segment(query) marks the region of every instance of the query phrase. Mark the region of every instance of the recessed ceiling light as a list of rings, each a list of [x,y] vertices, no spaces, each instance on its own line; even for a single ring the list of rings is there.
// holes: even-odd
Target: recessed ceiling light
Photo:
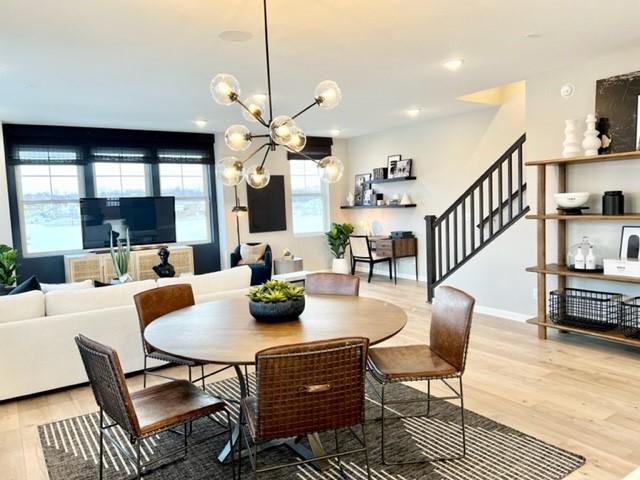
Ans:
[[[208,125],[208,121],[203,119],[198,119],[193,122],[196,126],[200,128],[204,128]]]
[[[448,70],[454,72],[460,69],[464,62],[464,60],[462,59],[452,59],[447,61],[442,65]]]
[[[524,38],[531,39],[537,39],[541,37],[541,34],[535,32],[531,32],[524,35]]]
[[[225,31],[221,32],[218,36],[221,40],[231,42],[245,42],[251,39],[254,35],[250,32],[246,31],[228,30],[230,31]]]
[[[407,115],[411,117],[416,117],[421,113],[422,109],[420,108],[414,108],[406,111]]]
[[[339,129],[332,129],[330,132],[331,136],[334,137],[339,136],[341,134],[341,130]]]

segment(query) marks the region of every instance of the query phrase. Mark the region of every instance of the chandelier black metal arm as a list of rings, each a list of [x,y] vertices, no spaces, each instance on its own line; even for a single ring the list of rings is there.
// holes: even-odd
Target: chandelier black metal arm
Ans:
[[[253,152],[244,160],[240,163],[245,163],[250,160],[266,147],[270,147],[272,143],[273,142],[267,142],[269,143],[265,143],[259,147]],[[269,151],[270,150],[267,150],[267,155]]]
[[[267,0],[263,0],[264,26],[265,42],[266,64],[267,86],[268,91],[269,113],[269,126],[273,120],[272,92],[271,87],[270,57],[269,52],[268,25],[267,4]]]
[[[265,127],[269,129],[269,123],[268,123],[263,119],[261,115],[251,111],[240,99],[237,95],[234,94],[233,100],[237,103],[254,118]],[[269,100],[269,104],[271,105],[271,103]]]
[[[294,119],[298,117],[307,111],[315,106],[319,105],[321,103],[321,99],[315,99],[313,103],[308,106],[304,108],[290,118]]]

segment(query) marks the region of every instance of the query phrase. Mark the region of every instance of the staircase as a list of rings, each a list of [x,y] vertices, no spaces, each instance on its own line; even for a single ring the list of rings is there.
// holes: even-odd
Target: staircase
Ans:
[[[431,215],[426,215],[427,301],[432,302],[435,288],[461,267],[529,211],[529,206],[525,204],[524,194],[526,190],[526,184],[523,180],[523,145],[526,139],[525,133],[493,164],[448,208],[438,217]]]

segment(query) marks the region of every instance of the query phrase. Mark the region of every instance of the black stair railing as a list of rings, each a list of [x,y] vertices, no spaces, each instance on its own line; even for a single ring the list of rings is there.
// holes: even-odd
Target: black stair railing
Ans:
[[[431,301],[436,287],[529,211],[529,206],[525,204],[524,194],[526,190],[523,172],[523,146],[526,140],[526,134],[524,134],[493,164],[448,208],[438,217],[431,215],[426,216],[427,301]]]

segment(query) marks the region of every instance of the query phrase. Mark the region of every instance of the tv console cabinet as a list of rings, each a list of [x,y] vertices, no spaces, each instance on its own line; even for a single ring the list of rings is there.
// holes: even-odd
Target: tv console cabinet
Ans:
[[[107,283],[116,277],[110,253],[87,252],[81,254],[65,255],[65,282],[79,282],[89,279]],[[157,277],[152,267],[159,263],[159,258],[157,254],[158,247],[152,247],[132,250],[129,265],[129,274],[136,280],[156,279]],[[193,250],[191,246],[171,246],[169,262],[175,267],[177,277],[181,274],[194,274]]]

